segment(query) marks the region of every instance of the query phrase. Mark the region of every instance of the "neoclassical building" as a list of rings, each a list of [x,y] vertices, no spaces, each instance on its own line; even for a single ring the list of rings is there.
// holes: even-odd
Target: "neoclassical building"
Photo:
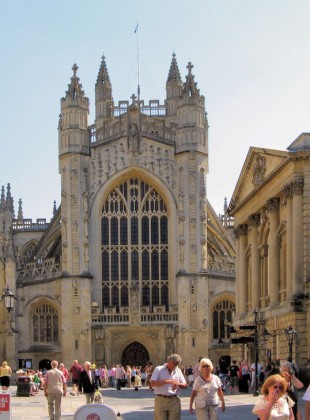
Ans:
[[[235,228],[237,257],[236,290],[236,313],[233,323],[238,332],[238,336],[246,335],[246,330],[240,331],[240,326],[253,325],[255,308],[258,308],[259,356],[263,362],[269,354],[273,359],[286,360],[289,354],[289,346],[285,331],[290,326],[297,332],[292,344],[292,356],[304,373],[309,372],[310,352],[310,332],[309,291],[310,269],[310,134],[303,133],[284,151],[252,147],[249,151],[233,194],[228,210],[235,219]],[[243,349],[245,357],[254,359],[254,346]],[[234,352],[240,352],[240,347],[235,347]]]
[[[0,285],[3,290],[8,284],[16,296],[15,309],[9,314],[0,303],[0,359],[7,359],[12,366],[44,367],[54,358],[69,365],[75,357],[81,361],[89,359],[97,363],[118,363],[143,364],[149,359],[155,364],[163,362],[168,354],[176,352],[182,355],[185,364],[194,363],[200,355],[210,354],[216,359],[224,350],[218,347],[219,339],[228,339],[227,322],[231,322],[235,306],[235,244],[207,200],[206,187],[208,168],[208,126],[204,98],[200,93],[189,62],[184,83],[181,78],[176,58],[173,54],[166,84],[166,98],[163,105],[153,99],[147,103],[133,95],[130,99],[114,103],[111,82],[104,57],[101,62],[95,86],[95,123],[88,125],[89,102],[77,75],[78,66],[73,65],[73,75],[61,103],[59,122],[59,172],[61,176],[61,202],[51,221],[24,219],[21,199],[16,217],[10,186],[2,189],[0,208],[1,250]]]

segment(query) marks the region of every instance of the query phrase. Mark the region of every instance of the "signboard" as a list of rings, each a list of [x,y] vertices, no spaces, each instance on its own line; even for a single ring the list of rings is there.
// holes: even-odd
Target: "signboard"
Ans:
[[[11,395],[9,394],[0,394],[0,420],[11,420]]]

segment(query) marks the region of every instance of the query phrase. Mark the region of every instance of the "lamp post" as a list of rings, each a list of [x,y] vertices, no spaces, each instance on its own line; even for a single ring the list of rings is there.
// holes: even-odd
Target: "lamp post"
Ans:
[[[259,349],[258,334],[258,308],[255,308],[254,313],[254,323],[255,331],[254,336],[255,356],[255,390],[253,394],[253,396],[258,396],[259,394],[259,387],[258,368],[258,359],[259,361],[258,353]]]
[[[9,286],[7,284],[7,287],[3,294],[2,293],[1,300],[5,301],[4,302],[4,305],[8,312],[10,313],[12,310],[14,306],[15,295],[11,290]]]
[[[293,344],[296,338],[296,330],[291,326],[289,326],[285,331],[286,336],[288,344],[289,350],[289,361],[292,362],[293,354]]]

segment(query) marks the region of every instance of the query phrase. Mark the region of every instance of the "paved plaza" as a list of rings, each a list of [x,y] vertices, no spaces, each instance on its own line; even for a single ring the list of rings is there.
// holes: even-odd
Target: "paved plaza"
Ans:
[[[137,392],[132,389],[123,388],[119,391],[112,388],[102,390],[104,403],[112,407],[120,419],[129,420],[149,420],[153,419],[153,415],[154,395],[152,391],[146,388],[141,388]],[[12,387],[12,420],[22,420],[49,419],[47,407],[47,402],[42,390],[38,395],[30,397],[16,397],[16,387]],[[251,413],[256,398],[249,394],[239,394],[237,395],[225,395],[226,411],[220,414],[220,419],[241,419],[245,420],[250,419],[254,420],[256,418]],[[62,408],[62,419],[72,420],[75,412],[79,407],[85,403],[85,395],[75,396],[70,395],[71,387],[68,388],[69,394],[63,399]],[[195,416],[189,413],[189,400],[191,388],[182,391],[182,419],[190,419],[194,420]],[[300,393],[300,402],[303,415],[304,413],[303,403],[301,401],[303,393]]]

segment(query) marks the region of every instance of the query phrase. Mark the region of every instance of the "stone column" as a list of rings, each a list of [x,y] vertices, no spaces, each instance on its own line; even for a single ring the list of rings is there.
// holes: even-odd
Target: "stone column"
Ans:
[[[293,288],[292,286],[293,282],[292,271],[292,245],[293,241],[292,236],[292,223],[293,219],[292,200],[292,191],[291,184],[287,184],[283,189],[284,196],[286,199],[287,212],[286,227],[286,272],[287,276],[286,287],[286,295],[288,300],[291,300],[293,292],[292,293]]]
[[[247,225],[240,225],[235,229],[235,233],[238,240],[237,250],[238,256],[237,262],[236,283],[237,298],[236,301],[236,310],[237,314],[242,314],[246,312],[247,294],[247,260],[246,256],[247,238]]]
[[[260,214],[252,214],[249,218],[250,243],[251,245],[251,294],[252,308],[259,308],[260,286],[260,256],[258,236],[258,228],[260,221]]]
[[[277,230],[279,226],[279,198],[275,197],[268,200],[267,203],[267,208],[269,216],[270,225],[269,240],[269,265],[268,280],[270,299],[270,305],[272,306],[277,304],[279,300],[280,271],[280,255],[279,244],[277,238]]]
[[[296,179],[291,183],[292,189],[292,196],[293,194],[292,203],[292,262],[292,294],[297,295],[303,293],[303,211],[302,207],[303,203],[303,179]]]

